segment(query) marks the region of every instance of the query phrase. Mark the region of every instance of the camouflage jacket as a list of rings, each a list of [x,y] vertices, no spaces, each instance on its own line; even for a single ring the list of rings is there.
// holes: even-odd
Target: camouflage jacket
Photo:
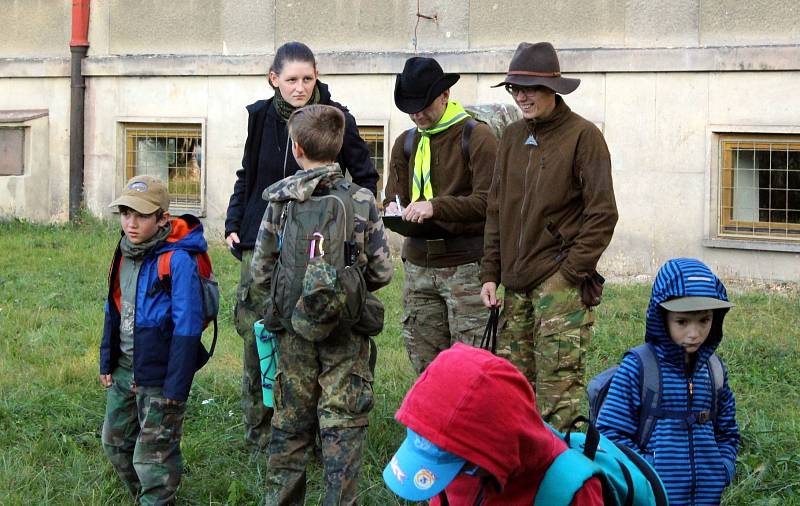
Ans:
[[[268,202],[266,211],[260,225],[254,251],[251,267],[253,282],[250,288],[250,300],[257,301],[257,310],[263,314],[270,291],[270,284],[273,269],[279,254],[278,240],[281,229],[281,216],[285,205],[292,200],[300,202],[307,200],[318,188],[329,187],[343,177],[338,163],[299,172],[273,184],[263,192],[262,198]],[[357,263],[362,269],[368,290],[374,291],[390,283],[393,273],[393,267],[386,233],[371,191],[360,187],[353,194],[353,202],[355,222],[354,237],[360,252]]]

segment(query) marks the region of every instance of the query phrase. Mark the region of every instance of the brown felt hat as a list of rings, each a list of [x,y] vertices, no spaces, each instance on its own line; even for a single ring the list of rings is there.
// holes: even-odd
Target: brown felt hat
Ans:
[[[504,81],[492,87],[497,87],[509,84],[521,86],[534,86],[538,85],[547,87],[560,94],[568,94],[575,90],[580,83],[580,79],[567,78],[561,77],[560,66],[556,52],[552,44],[545,42],[533,43],[521,42],[516,50],[511,60],[507,74]]]

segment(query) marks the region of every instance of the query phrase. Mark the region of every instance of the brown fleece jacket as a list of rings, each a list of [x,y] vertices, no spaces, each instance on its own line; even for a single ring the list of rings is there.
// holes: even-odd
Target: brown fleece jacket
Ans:
[[[482,282],[498,282],[515,291],[528,291],[559,270],[567,280],[578,285],[595,270],[598,260],[610,242],[618,218],[612,182],[610,155],[602,134],[596,126],[570,110],[561,97],[556,95],[556,108],[550,116],[542,120],[520,120],[507,127],[500,142],[493,181],[488,200],[483,259],[480,278]]]
[[[479,122],[471,132],[469,150],[469,165],[465,166],[461,144],[465,120],[442,132],[431,137],[431,181],[434,197],[431,201],[433,208],[433,222],[446,230],[449,237],[481,237],[483,233],[487,198],[495,162],[497,141],[489,126]],[[396,194],[405,208],[410,202],[414,159],[419,139],[414,140],[410,160],[406,159],[403,150],[407,130],[396,139],[393,146],[385,194],[384,207],[395,200]],[[432,256],[417,248],[406,238],[403,249],[403,257],[417,265],[433,267],[447,267],[478,261],[482,255],[479,239],[476,250],[450,252],[440,255]]]

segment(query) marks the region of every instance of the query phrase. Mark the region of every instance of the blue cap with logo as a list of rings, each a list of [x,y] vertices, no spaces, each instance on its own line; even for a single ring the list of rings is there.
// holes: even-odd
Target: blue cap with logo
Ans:
[[[442,449],[408,428],[407,436],[383,472],[383,478],[388,487],[396,494],[405,499],[413,501],[420,501],[428,499],[440,493],[458,474],[466,462],[464,459]]]

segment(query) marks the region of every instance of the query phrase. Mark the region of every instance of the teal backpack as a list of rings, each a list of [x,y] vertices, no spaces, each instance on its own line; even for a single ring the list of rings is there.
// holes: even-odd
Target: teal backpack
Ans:
[[[593,424],[589,424],[587,433],[573,432],[569,429],[565,435],[550,427],[553,432],[566,443],[569,448],[555,459],[546,472],[535,497],[534,506],[550,506],[569,505],[584,483],[593,477],[598,478],[602,486],[604,504],[622,506],[668,506],[667,496],[663,484],[653,468],[640,456],[627,447],[615,443],[600,434]],[[573,426],[580,421],[588,422],[586,418],[580,417],[573,422]]]

